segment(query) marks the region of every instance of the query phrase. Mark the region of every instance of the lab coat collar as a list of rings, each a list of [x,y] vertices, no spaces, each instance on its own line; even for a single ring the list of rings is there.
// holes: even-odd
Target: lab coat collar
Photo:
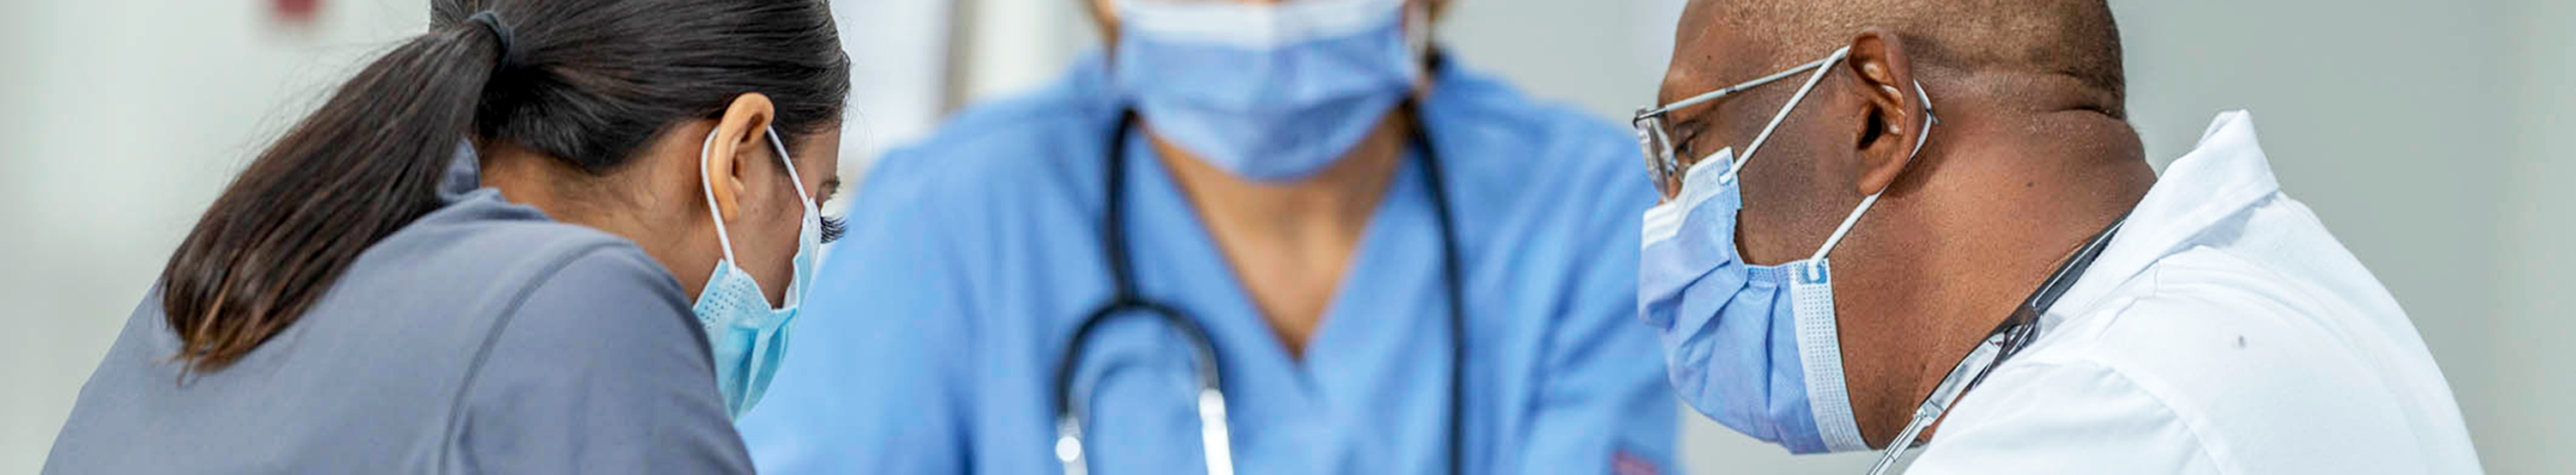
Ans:
[[[2250,112],[2239,110],[2220,113],[2206,131],[2193,151],[2175,160],[2131,213],[2107,249],[2047,313],[2044,322],[2049,326],[2103,304],[2102,299],[2161,259],[2189,247],[2204,232],[2280,191],[2266,156],[2261,149]]]

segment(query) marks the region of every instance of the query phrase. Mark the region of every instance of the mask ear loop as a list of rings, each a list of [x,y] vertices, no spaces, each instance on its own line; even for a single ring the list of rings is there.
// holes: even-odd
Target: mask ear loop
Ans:
[[[765,127],[769,141],[780,158],[795,190],[808,212],[809,219],[814,208],[811,196],[805,187],[789,153],[783,144],[783,139],[776,131],[773,126]]]
[[[1817,66],[1817,70],[1811,76],[1773,118],[1765,126],[1755,139],[1728,169],[1726,174],[1720,177],[1720,183],[1732,183],[1741,169],[1759,150],[1802,100],[1808,96],[1835,64],[1848,55],[1850,47],[1839,48]]]
[[[700,164],[702,191],[709,207],[713,222],[718,232],[719,243],[726,261],[737,262],[720,209],[712,192],[712,176],[706,173],[707,166],[712,160],[712,143],[718,133],[712,130],[702,142]],[[767,137],[780,158],[805,210],[803,219],[812,220],[817,211],[795,168],[782,140],[773,127],[766,127]]]
[[[729,233],[723,221],[721,210],[712,192],[712,175],[706,171],[712,160],[712,143],[718,132],[712,129],[702,143],[700,164],[702,191],[706,199],[718,236],[721,249],[727,262],[739,262],[736,258],[729,239]]]
[[[1767,76],[1673,103],[1651,112],[1640,114],[1658,114],[1698,104],[1794,75],[1811,68],[1816,70],[1794,95],[1774,116],[1752,142],[1744,155],[1733,155],[1734,147],[1727,147],[1703,157],[1681,173],[1679,180],[1683,182],[1678,196],[1646,211],[1644,229],[1649,242],[1668,237],[1678,226],[1682,213],[1717,193],[1716,189],[1733,184],[1741,168],[1803,99],[1812,91],[1831,66],[1846,56],[1850,48],[1838,48],[1826,58]],[[1714,177],[1705,174],[1721,166],[1724,170]],[[1713,180],[1714,186],[1700,186],[1709,183],[1700,180]],[[1716,163],[1722,157],[1726,163]]]
[[[1808,260],[1821,261],[1845,237],[1864,213],[1874,205],[1884,192],[1869,194],[1838,226],[1828,239]],[[1933,112],[1933,106],[1922,86],[1918,80],[1913,84],[1925,109],[1925,120],[1922,131],[1918,135],[1917,142],[1907,156],[1910,163],[1928,140],[1931,126],[1938,124],[1937,116]],[[1808,266],[1808,279],[1821,278],[1821,266]]]
[[[798,254],[806,252],[803,241],[813,234],[819,240],[820,215],[818,207],[813,200],[812,196],[804,186],[791,156],[783,144],[783,136],[777,133],[774,126],[765,126],[769,141],[780,158],[790,180],[798,195],[803,214],[800,220],[798,233],[799,245]],[[785,305],[800,305],[805,283],[803,274],[799,274],[797,279],[791,279],[785,294]]]

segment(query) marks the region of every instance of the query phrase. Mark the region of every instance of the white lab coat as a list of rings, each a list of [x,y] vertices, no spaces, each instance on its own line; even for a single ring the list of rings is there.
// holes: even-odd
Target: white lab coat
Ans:
[[[2322,225],[2306,206],[2280,192],[2246,111],[2220,114],[2194,151],[2173,163],[2096,262],[2043,318],[2043,337],[2004,364],[1957,404],[1909,471],[1914,474],[2121,473],[2150,474],[2465,474],[2482,472],[2451,390],[2406,314],[2377,280]]]

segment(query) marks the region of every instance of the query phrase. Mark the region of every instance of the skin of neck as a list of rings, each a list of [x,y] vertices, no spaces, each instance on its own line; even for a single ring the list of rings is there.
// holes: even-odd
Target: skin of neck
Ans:
[[[1324,169],[1308,177],[1288,182],[1258,182],[1233,175],[1147,131],[1162,164],[1166,167],[1251,298],[1292,355],[1302,354],[1304,343],[1315,332],[1362,239],[1367,226],[1402,163],[1410,115],[1400,110],[1387,114],[1361,142]]]
[[[2156,180],[2133,128],[2116,116],[2118,96],[2088,92],[2065,77],[2030,75],[1986,75],[1967,77],[1949,89],[1983,97],[1946,97],[1930,142],[1883,200],[1863,220],[1887,220],[1895,232],[1879,234],[1911,238],[1837,249],[1838,261],[1881,263],[1836,281],[1842,311],[1859,318],[1844,318],[1846,366],[1856,380],[1874,374],[1879,381],[1853,381],[1851,395],[1866,440],[1883,441],[1894,438],[1926,395],[2085,242],[2137,204]]]
[[[631,240],[673,274],[688,296],[698,296],[720,255],[691,160],[646,160],[603,174],[591,174],[534,150],[498,143],[479,143],[482,186],[498,189],[504,200],[537,208],[556,222],[580,225]],[[651,145],[653,153],[696,153],[697,142],[666,138]],[[689,202],[672,202],[673,197],[685,197]],[[665,134],[674,138],[689,134]]]

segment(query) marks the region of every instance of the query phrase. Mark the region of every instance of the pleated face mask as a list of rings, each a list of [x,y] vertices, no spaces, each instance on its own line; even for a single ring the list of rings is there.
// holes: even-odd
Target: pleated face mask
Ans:
[[[711,345],[718,385],[730,415],[738,418],[757,403],[776,372],[786,350],[789,329],[799,310],[803,294],[810,284],[821,241],[822,218],[795,169],[794,164],[774,128],[766,134],[781,159],[804,210],[798,233],[798,249],[792,259],[793,275],[784,296],[784,305],[772,307],[759,283],[740,267],[726,231],[721,209],[716,204],[710,179],[702,174],[702,184],[714,219],[724,258],[717,265],[693,307]],[[700,169],[704,171],[715,135],[711,132],[703,148]]]
[[[1849,53],[1846,48],[1823,60],[1712,94],[1738,91],[1812,68],[1817,70],[1738,158],[1732,146],[1694,164],[1682,175],[1677,196],[1644,213],[1638,296],[1639,316],[1663,335],[1671,384],[1692,407],[1732,429],[1801,454],[1869,450],[1856,425],[1843,370],[1835,311],[1830,252],[1879,198],[1877,194],[1866,196],[1810,258],[1769,266],[1743,263],[1734,239],[1742,203],[1738,173],[1829,69]],[[1926,97],[1926,128],[1935,123]],[[1909,153],[1919,153],[1928,129]]]
[[[1118,3],[1119,35],[1112,58],[1113,85],[1156,135],[1233,175],[1253,181],[1291,181],[1317,173],[1353,149],[1410,94],[1422,75],[1427,42],[1419,8],[1409,8],[1404,0],[1296,0],[1267,4],[1224,1],[1125,0]]]

